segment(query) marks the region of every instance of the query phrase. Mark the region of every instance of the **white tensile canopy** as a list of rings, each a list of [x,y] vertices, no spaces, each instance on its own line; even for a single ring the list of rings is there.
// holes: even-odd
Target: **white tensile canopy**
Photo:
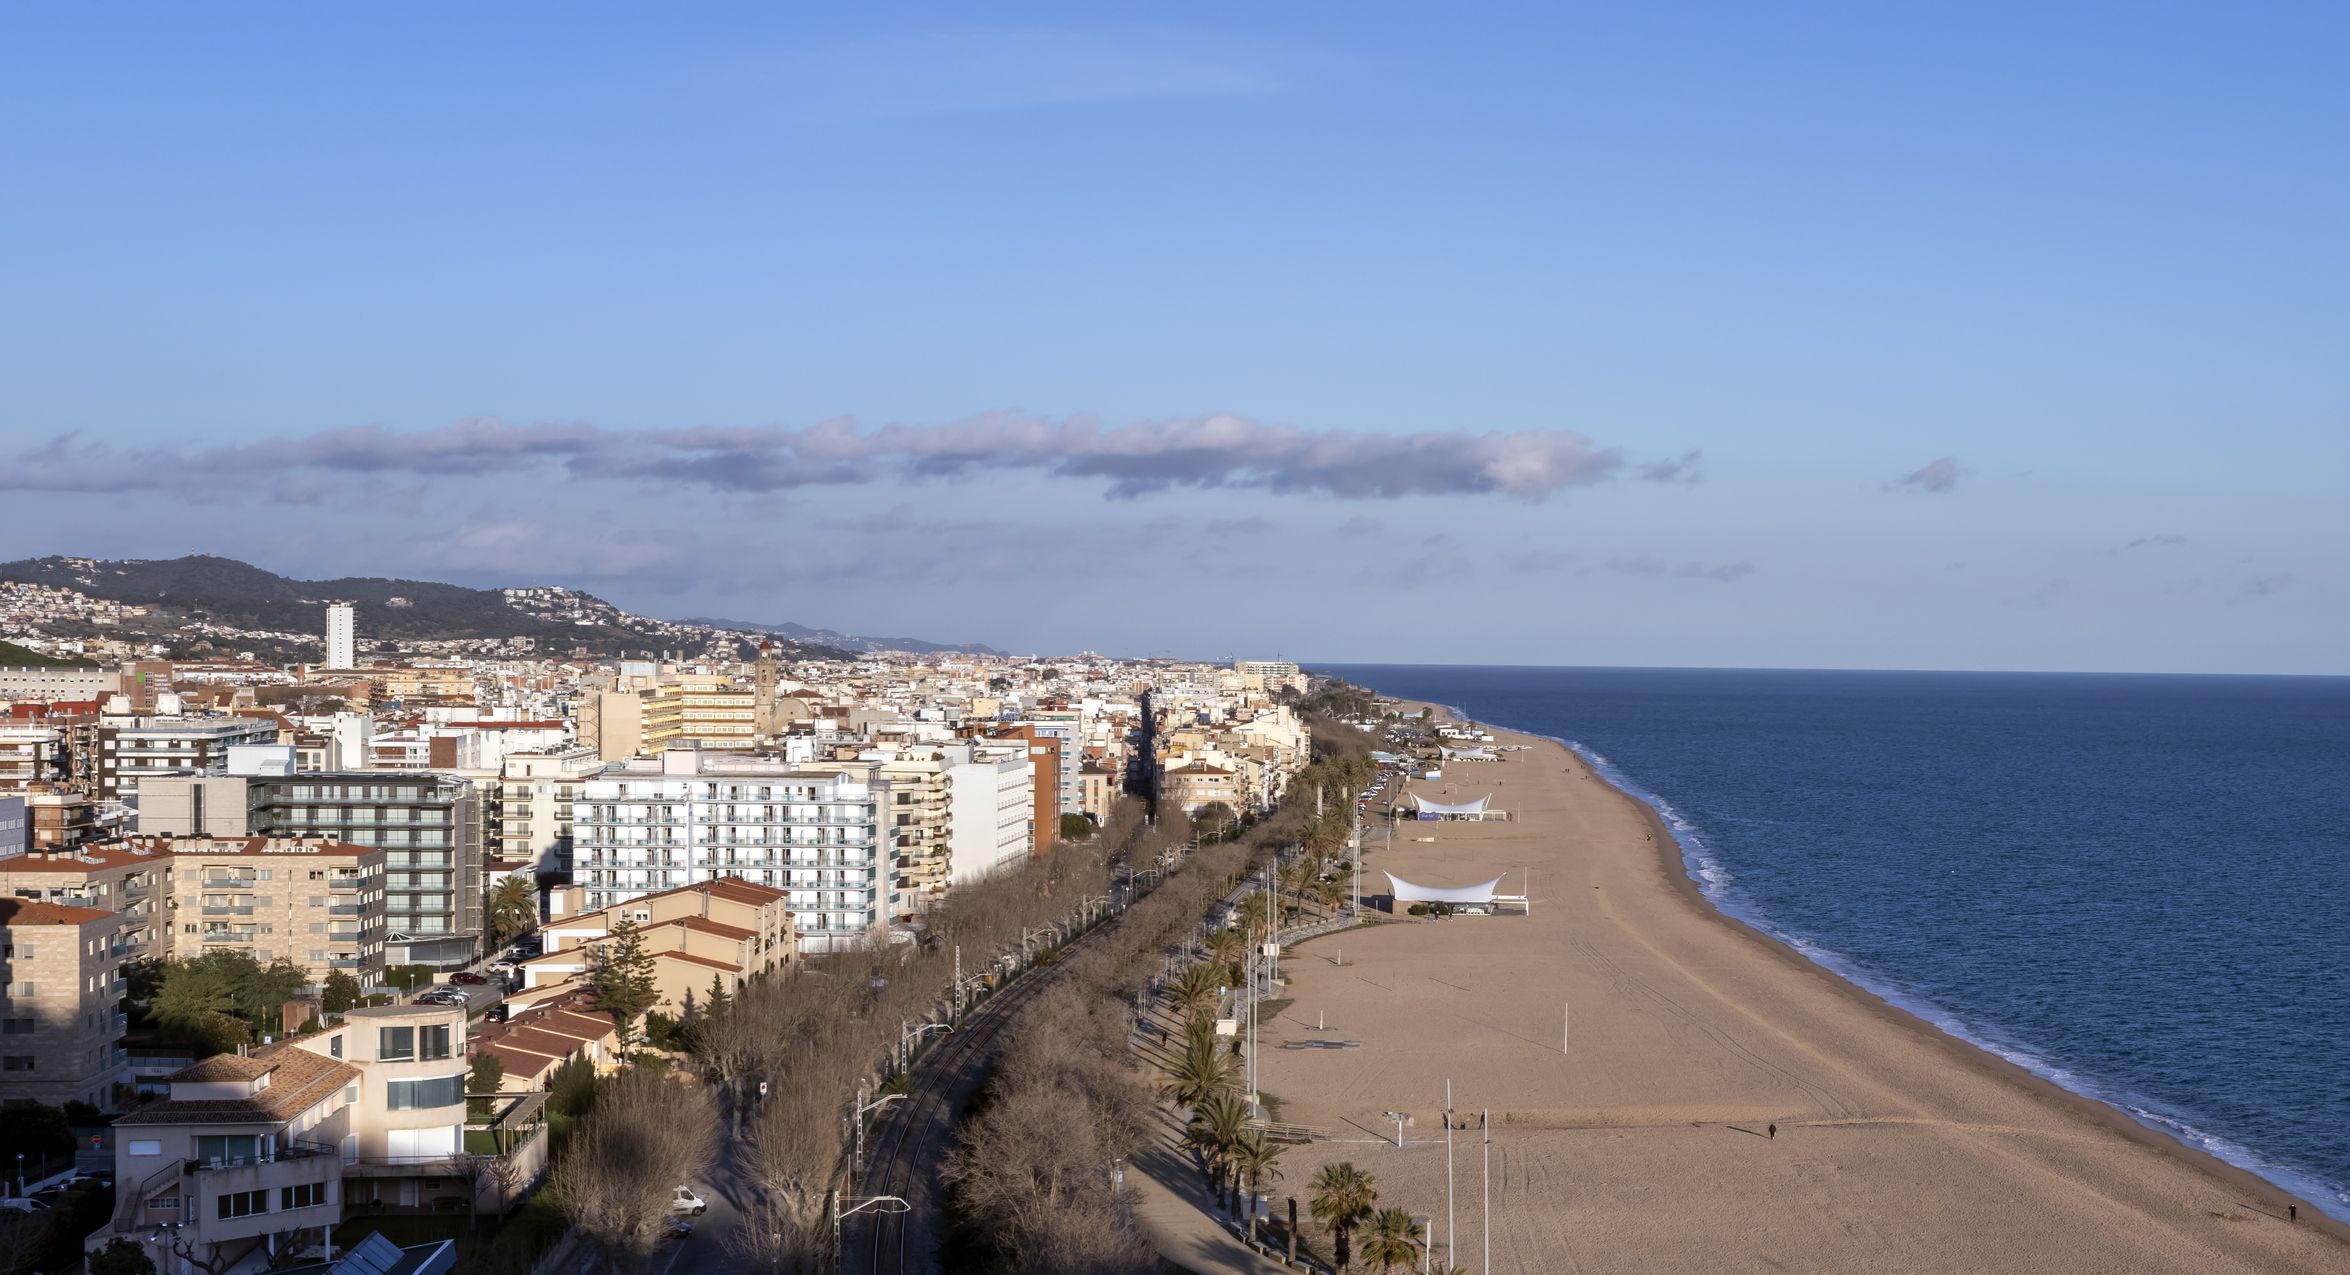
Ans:
[[[1415,884],[1386,873],[1391,886],[1391,897],[1400,902],[1489,903],[1494,901],[1496,889],[1502,879],[1498,876],[1480,885],[1467,887],[1438,887]]]
[[[1486,813],[1487,805],[1491,798],[1490,794],[1478,797],[1471,801],[1458,803],[1447,803],[1433,801],[1426,797],[1415,794],[1412,799],[1418,812],[1440,816],[1473,817],[1481,818]]]

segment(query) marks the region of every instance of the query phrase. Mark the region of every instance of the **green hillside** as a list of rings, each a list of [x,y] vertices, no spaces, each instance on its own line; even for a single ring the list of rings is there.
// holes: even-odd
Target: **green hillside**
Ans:
[[[49,655],[0,639],[0,666],[20,667],[94,668],[99,666],[93,661]]]

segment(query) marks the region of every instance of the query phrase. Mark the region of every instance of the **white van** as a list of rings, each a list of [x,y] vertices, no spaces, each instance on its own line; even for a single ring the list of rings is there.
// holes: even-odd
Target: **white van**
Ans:
[[[671,1210],[672,1214],[701,1216],[707,1212],[707,1202],[688,1186],[680,1185],[675,1190]]]

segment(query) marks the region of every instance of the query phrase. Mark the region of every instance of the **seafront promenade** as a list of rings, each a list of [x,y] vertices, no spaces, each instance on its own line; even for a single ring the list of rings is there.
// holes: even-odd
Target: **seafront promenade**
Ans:
[[[1298,945],[1283,958],[1292,1004],[1262,1027],[1262,1089],[1283,1102],[1283,1118],[1334,1135],[1284,1154],[1275,1195],[1299,1194],[1320,1166],[1346,1159],[1376,1176],[1381,1200],[1435,1218],[1436,1262],[1487,1270],[1480,1193],[1490,1192],[1490,1270],[2122,1271],[2185,1272],[2350,1271],[2350,1232],[2301,1201],[2298,1225],[2286,1221],[2289,1198],[2270,1185],[1930,1028],[1715,911],[1692,886],[1661,823],[1555,743],[1497,731],[1519,749],[1414,786],[1440,798],[1490,794],[1511,822],[1398,824],[1391,848],[1365,858],[1365,893],[1386,869],[1424,884],[1455,885],[1531,873],[1532,913],[1376,924]],[[1458,1120],[1449,1208],[1442,1111],[1448,1078]],[[1477,1114],[1489,1108],[1494,1126],[1490,1181],[1482,1180]],[[1362,1042],[1348,1050],[1282,1049],[1284,1043],[1334,1035]],[[1180,1231],[1171,1199],[1151,1230]],[[1387,1111],[1410,1114],[1402,1149]]]

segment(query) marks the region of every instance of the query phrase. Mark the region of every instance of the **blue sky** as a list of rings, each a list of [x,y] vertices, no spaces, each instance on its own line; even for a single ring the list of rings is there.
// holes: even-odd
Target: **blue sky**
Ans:
[[[409,574],[474,583],[569,582],[654,614],[717,614],[1054,649],[1444,661],[2347,672],[2343,475],[2350,472],[2350,137],[2350,17],[2333,6],[1536,6],[1443,13],[1419,5],[846,7],[261,6],[0,12],[0,490],[6,555],[230,553],[294,575]]]

